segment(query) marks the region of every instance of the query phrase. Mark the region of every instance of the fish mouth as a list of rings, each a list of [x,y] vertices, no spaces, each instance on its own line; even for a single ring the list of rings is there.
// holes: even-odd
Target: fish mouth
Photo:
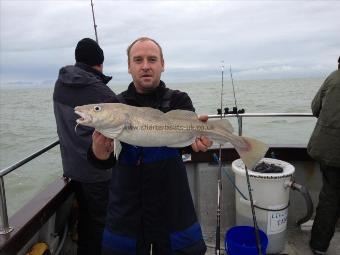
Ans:
[[[75,121],[79,124],[84,124],[92,122],[92,118],[91,116],[87,114],[76,110],[75,113],[81,117],[79,118]]]

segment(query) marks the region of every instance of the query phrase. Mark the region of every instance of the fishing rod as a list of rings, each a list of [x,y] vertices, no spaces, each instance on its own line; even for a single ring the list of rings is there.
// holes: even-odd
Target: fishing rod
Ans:
[[[232,86],[233,90],[234,102],[236,109],[238,109],[237,106],[237,101],[236,96],[234,83],[233,76],[231,68],[231,64],[229,70],[230,73]],[[238,113],[236,110],[236,114],[238,114]]]
[[[218,161],[219,167],[218,171],[217,184],[217,214],[216,235],[215,255],[219,255],[221,254],[220,245],[220,226],[221,210],[221,206],[220,199],[221,201],[222,181],[222,162],[221,158],[222,154],[222,146],[220,143],[219,148],[219,157]],[[222,110],[223,98],[224,78],[224,61],[222,61],[221,68],[221,88],[220,105],[221,109],[220,113],[220,117],[222,120]]]
[[[245,168],[246,176],[248,190],[250,203],[253,221],[254,228],[255,234],[256,244],[257,250],[259,255],[262,255],[261,240],[260,242],[259,228],[257,222],[254,204],[253,201],[252,193],[251,188],[249,174],[248,169],[245,164]],[[234,83],[232,72],[231,65],[230,66],[229,72],[230,71],[231,82],[233,90],[234,102],[236,109],[236,115],[239,121],[239,112],[237,106],[237,102]]]
[[[236,114],[237,119],[238,123],[239,130],[238,131],[238,135],[242,136],[242,120],[240,116],[239,117],[239,113],[245,113],[245,111],[244,109],[240,109],[239,111],[236,98],[236,94],[235,89],[233,76],[231,68],[231,64],[229,69],[231,80],[233,90],[234,102],[235,107],[233,107],[233,111],[229,112]]]
[[[246,177],[247,181],[249,197],[251,208],[252,215],[253,219],[253,223],[255,232],[256,245],[257,249],[259,255],[262,255],[262,250],[260,238],[259,232],[259,228],[257,222],[253,200],[251,189],[251,187],[249,177],[249,173],[247,167],[245,166]]]
[[[95,32],[96,42],[98,43],[97,27],[95,20],[94,9],[94,5],[92,0],[91,1],[92,14],[94,27]]]

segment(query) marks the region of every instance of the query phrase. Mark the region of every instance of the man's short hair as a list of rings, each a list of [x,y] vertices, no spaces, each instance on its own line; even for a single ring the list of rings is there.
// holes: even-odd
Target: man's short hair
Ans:
[[[156,44],[160,51],[161,60],[164,61],[162,49],[158,42],[151,38],[147,37],[141,37],[139,38],[138,38],[129,45],[127,49],[128,63],[130,60],[130,53],[131,49],[135,43],[136,44],[137,42],[150,41],[151,41]]]
[[[75,51],[75,56],[76,62],[79,62],[84,63],[90,66],[94,66],[103,64],[104,60],[104,56],[103,51],[100,47],[97,42],[92,39],[88,38],[83,38],[85,39],[80,40],[77,45]]]

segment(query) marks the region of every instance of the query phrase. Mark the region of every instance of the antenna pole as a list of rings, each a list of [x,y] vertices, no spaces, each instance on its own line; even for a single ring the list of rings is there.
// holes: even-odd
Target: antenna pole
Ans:
[[[94,7],[93,0],[91,0],[92,15],[93,19],[94,28],[95,32],[96,42],[98,43],[97,27],[95,20],[94,9]]]

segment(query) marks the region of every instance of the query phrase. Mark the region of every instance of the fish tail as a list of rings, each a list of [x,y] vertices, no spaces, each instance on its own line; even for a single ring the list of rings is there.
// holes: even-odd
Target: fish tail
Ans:
[[[233,128],[228,120],[217,120],[210,122],[211,126],[207,126],[212,128],[211,130],[207,130],[206,135],[212,140],[217,143],[222,144],[229,142],[233,145],[248,169],[252,169],[256,164],[260,160],[264,157],[269,147],[264,143],[256,139],[242,136],[238,136],[233,134]]]
[[[221,120],[215,120],[208,122],[207,128],[206,130],[202,130],[201,135],[205,135],[215,142],[219,144],[224,144],[228,142],[230,142],[230,135],[228,134],[232,134],[233,130],[233,128],[229,121],[225,119]]]
[[[253,138],[246,137],[242,137],[244,141],[247,145],[246,147],[241,147],[235,146],[236,151],[237,151],[245,165],[246,165],[248,169],[252,169],[257,163],[260,160],[264,157],[268,149],[268,146],[264,143],[260,141]]]

